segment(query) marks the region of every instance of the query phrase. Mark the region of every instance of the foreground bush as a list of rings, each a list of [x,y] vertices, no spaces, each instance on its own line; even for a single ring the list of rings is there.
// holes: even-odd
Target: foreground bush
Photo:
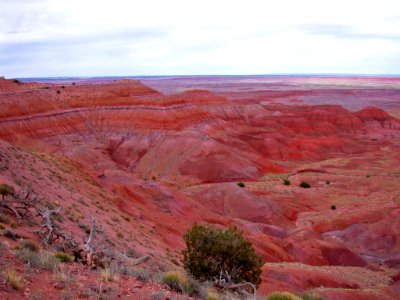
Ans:
[[[261,282],[261,268],[263,264],[263,259],[255,253],[251,243],[243,238],[242,234],[235,226],[228,229],[221,229],[209,226],[194,225],[184,236],[186,243],[187,249],[183,251],[184,259],[184,267],[194,278],[202,280],[211,280],[220,278],[221,273],[227,282],[237,283],[248,282],[258,286]]]

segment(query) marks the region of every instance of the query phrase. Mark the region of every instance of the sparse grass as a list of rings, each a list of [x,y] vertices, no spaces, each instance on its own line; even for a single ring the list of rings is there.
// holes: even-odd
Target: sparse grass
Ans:
[[[164,273],[161,278],[161,282],[165,284],[178,293],[187,294],[191,296],[202,296],[203,299],[206,293],[205,291],[198,282],[188,276],[184,273],[180,271],[169,271]]]
[[[63,263],[70,263],[74,261],[73,257],[66,253],[62,252],[57,252],[54,256],[57,260]]]
[[[7,270],[4,272],[5,280],[14,290],[18,290],[22,289],[24,285],[23,278],[18,275],[16,271],[12,270]]]
[[[302,181],[299,186],[303,188],[310,188],[311,187],[309,183]]]
[[[269,295],[268,294],[267,300],[302,300],[302,299],[294,294],[287,292],[274,292]]]
[[[58,269],[60,261],[56,258],[49,252],[45,251],[41,251],[37,253],[34,252],[28,249],[22,249],[16,252],[17,256],[21,261],[22,261],[34,268],[38,268],[50,271],[54,271]]]
[[[100,275],[101,281],[106,282],[116,282],[119,280],[119,276],[117,273],[115,268],[111,266],[106,266],[105,268],[100,270]]]
[[[75,278],[70,274],[63,270],[58,270],[60,271],[55,272],[52,277],[54,278],[52,279],[63,284],[70,284],[74,282],[75,280]]]

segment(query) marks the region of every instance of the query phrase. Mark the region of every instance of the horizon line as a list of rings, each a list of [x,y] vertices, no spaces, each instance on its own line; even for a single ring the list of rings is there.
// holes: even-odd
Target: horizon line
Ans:
[[[251,77],[274,76],[278,76],[283,77],[288,76],[325,77],[353,77],[357,76],[362,77],[400,77],[400,73],[396,74],[388,73],[390,74],[380,73],[267,73],[263,74],[183,74],[173,75],[169,74],[157,75],[96,75],[92,76],[88,75],[58,76],[37,76],[17,77],[13,77],[7,78],[10,79],[26,80],[29,79],[70,79],[74,78],[89,79],[114,78],[144,78],[167,77]],[[3,78],[8,79],[4,76]]]

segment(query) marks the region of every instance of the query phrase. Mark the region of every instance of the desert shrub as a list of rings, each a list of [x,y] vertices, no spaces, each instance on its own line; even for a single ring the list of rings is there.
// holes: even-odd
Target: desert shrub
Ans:
[[[243,238],[242,234],[235,226],[228,229],[220,229],[215,227],[198,225],[196,223],[184,236],[186,243],[187,249],[183,251],[184,259],[184,267],[194,278],[202,280],[212,280],[219,277],[221,272],[229,274],[230,278],[234,283],[247,282],[254,283],[257,287],[261,282],[261,268],[263,264],[263,259],[255,253],[251,243]]]
[[[6,215],[2,213],[0,213],[0,222],[4,224],[9,224],[10,222],[10,218]]]
[[[45,251],[41,251],[37,253],[25,248],[20,250],[16,253],[18,258],[30,266],[34,268],[38,268],[50,271],[54,271],[58,269],[59,267],[59,260],[54,257],[50,252]]]
[[[303,181],[300,183],[300,187],[305,188],[310,188],[311,187],[309,183]]]
[[[13,270],[6,270],[4,273],[5,280],[13,289],[18,290],[22,289],[24,285],[23,279]]]
[[[27,249],[33,252],[38,252],[39,248],[39,246],[35,243],[29,240],[24,239],[19,242],[20,249]]]
[[[18,240],[16,239],[20,238],[19,234],[18,234],[11,230],[4,230],[3,234],[2,232],[3,236],[4,236],[13,240]]]
[[[336,205],[331,205],[331,209],[334,210],[336,210]]]
[[[287,292],[272,292],[267,298],[267,300],[300,300],[302,299],[294,294]]]
[[[242,188],[246,187],[244,186],[246,185],[242,182],[237,183],[238,186]]]
[[[64,252],[57,252],[54,256],[57,260],[63,263],[68,263],[73,262],[74,258],[68,254]]]
[[[328,185],[330,185],[331,181],[330,183],[330,180],[326,180],[325,184],[326,183]]]
[[[291,183],[289,179],[284,179],[283,182],[283,184],[287,186],[291,185]]]
[[[0,230],[5,230],[5,228],[1,223],[0,226]]]
[[[0,194],[4,200],[5,196],[10,195],[14,195],[14,188],[6,184],[0,184]]]

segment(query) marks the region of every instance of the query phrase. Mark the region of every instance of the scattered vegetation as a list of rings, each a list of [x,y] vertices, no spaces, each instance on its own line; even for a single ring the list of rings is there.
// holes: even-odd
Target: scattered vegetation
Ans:
[[[186,243],[187,249],[183,251],[184,259],[184,267],[194,278],[202,280],[211,280],[218,278],[226,283],[237,283],[248,282],[257,286],[261,283],[261,267],[263,264],[263,259],[255,253],[254,249],[251,243],[243,238],[242,234],[235,226],[228,229],[220,229],[215,227],[198,225],[196,224],[185,234],[184,238]]]
[[[283,179],[283,184],[287,186],[291,185],[291,183],[289,179]]]
[[[302,181],[299,186],[303,188],[310,188],[311,187],[309,183]]]
[[[242,182],[237,183],[238,186],[242,188],[246,187],[244,186],[246,185]]]

